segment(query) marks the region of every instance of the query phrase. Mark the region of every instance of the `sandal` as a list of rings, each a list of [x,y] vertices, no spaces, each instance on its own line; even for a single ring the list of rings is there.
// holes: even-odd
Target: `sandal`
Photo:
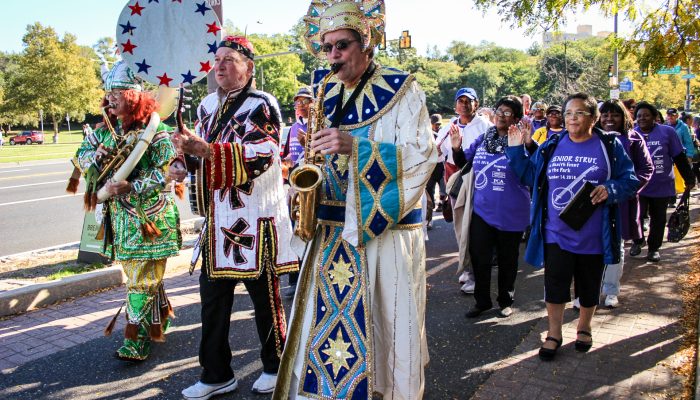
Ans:
[[[592,334],[590,332],[582,330],[578,330],[580,331],[577,331],[577,335],[582,335],[590,337],[592,339],[589,341],[584,341],[577,339],[575,342],[575,350],[579,352],[587,352],[591,349],[593,342],[592,338]]]
[[[550,341],[556,343],[556,347],[553,349],[545,348],[543,345],[539,350],[539,358],[543,361],[552,361],[556,354],[558,349],[562,344],[562,339],[559,339],[549,336],[545,338],[545,342]]]

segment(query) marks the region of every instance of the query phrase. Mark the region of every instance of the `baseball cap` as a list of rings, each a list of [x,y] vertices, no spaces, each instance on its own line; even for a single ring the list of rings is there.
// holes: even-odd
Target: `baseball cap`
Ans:
[[[668,110],[667,108],[666,114],[669,115],[676,115],[678,113],[676,108],[669,108]]]
[[[431,124],[441,123],[442,119],[442,118],[441,114],[432,114],[430,117]]]
[[[473,88],[461,88],[456,92],[454,100],[457,101],[460,97],[465,96],[472,100],[478,100],[478,96],[476,92]]]
[[[298,91],[294,97],[294,99],[298,98],[299,97],[305,97],[311,99],[315,98],[314,97],[310,88],[308,87],[301,87]]]
[[[548,114],[553,111],[557,111],[557,112],[561,113],[562,109],[561,106],[555,105],[551,105],[553,106],[549,106],[546,110],[546,114]]]

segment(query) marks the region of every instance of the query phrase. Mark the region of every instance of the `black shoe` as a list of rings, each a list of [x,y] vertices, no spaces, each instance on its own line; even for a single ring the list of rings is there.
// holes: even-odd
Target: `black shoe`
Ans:
[[[631,247],[629,252],[630,256],[638,256],[640,253],[641,255],[642,244],[633,243]]]
[[[551,341],[556,343],[556,347],[553,349],[542,347],[539,350],[539,358],[543,361],[552,361],[556,354],[558,349],[562,343],[562,339],[559,339],[549,336],[544,341]]]
[[[485,310],[475,306],[473,307],[464,315],[468,318],[475,318],[482,314]]]
[[[659,262],[661,258],[660,259],[660,255],[659,251],[649,251],[648,255],[647,256],[647,260],[653,262]]]
[[[591,333],[587,331],[579,330],[578,332],[577,330],[577,335],[582,335],[590,337],[592,339],[589,341],[584,341],[577,339],[575,342],[575,350],[579,352],[588,352],[592,346],[593,342]]]

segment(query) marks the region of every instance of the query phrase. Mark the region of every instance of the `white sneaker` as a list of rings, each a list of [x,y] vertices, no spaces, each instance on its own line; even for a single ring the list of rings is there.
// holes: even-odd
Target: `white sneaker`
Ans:
[[[466,281],[468,282],[464,283],[460,289],[463,293],[468,294],[473,294],[475,289],[475,282],[473,281]]]
[[[181,392],[185,399],[192,400],[206,400],[215,395],[231,392],[237,389],[237,380],[233,378],[230,380],[220,384],[205,384],[200,381],[185,389]]]
[[[579,310],[581,306],[580,305],[579,298],[575,298],[573,302],[573,307],[575,310]]]
[[[614,308],[618,306],[619,304],[618,297],[615,295],[607,295],[604,303],[606,307]]]
[[[460,284],[464,284],[468,282],[470,279],[468,271],[464,271],[459,277],[459,282]]]
[[[255,382],[251,390],[253,393],[260,394],[267,394],[273,392],[276,384],[277,378],[277,374],[270,374],[263,372],[259,378]]]
[[[512,316],[513,311],[511,307],[504,307],[499,311],[499,315],[502,317],[509,317],[511,314]]]

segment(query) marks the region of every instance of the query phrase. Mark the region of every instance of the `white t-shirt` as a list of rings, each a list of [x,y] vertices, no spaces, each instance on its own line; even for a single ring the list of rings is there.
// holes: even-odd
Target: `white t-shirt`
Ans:
[[[475,116],[469,124],[463,126],[457,125],[461,128],[462,142],[462,149],[467,149],[477,138],[488,130],[488,128],[492,126],[491,122]],[[441,128],[437,136],[437,143],[442,156],[440,157],[439,161],[446,161],[454,165],[451,142],[449,136],[449,130],[451,125],[456,121],[458,122],[458,117],[453,117],[450,122]]]

